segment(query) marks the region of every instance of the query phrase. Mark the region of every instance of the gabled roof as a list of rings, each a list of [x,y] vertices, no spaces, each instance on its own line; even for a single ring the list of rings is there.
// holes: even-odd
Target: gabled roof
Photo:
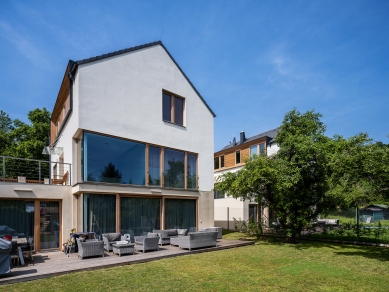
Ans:
[[[388,209],[388,206],[383,204],[372,204],[368,206],[367,206],[360,210],[369,210],[378,211],[384,209]]]
[[[161,41],[155,41],[157,42],[152,42],[150,43],[121,50],[102,55],[89,58],[77,61],[69,61],[73,65],[72,67],[71,74],[73,74],[77,68],[78,65],[84,64],[96,61],[115,56],[130,52],[136,51],[142,49],[159,45],[163,48],[180,71],[206,106],[215,118],[217,116],[216,115],[212,110],[190,80],[166,48],[162,43]]]
[[[247,138],[246,139],[242,144],[248,143],[252,141],[260,138],[267,137],[268,139],[267,143],[273,143],[277,133],[277,130],[278,128],[274,129],[261,133],[251,137]],[[218,152],[231,148],[235,147],[240,145],[240,141],[237,141],[235,144],[231,143],[225,146],[225,147],[218,151]]]

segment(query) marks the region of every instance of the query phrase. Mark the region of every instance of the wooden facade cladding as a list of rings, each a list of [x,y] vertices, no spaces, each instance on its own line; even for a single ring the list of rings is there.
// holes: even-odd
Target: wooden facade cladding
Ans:
[[[66,70],[57,98],[52,114],[51,118],[50,137],[50,146],[54,142],[65,120],[66,116],[71,108],[70,87],[71,87],[70,83],[71,81],[68,76],[70,70],[70,66],[69,64]]]
[[[225,167],[222,167],[218,169],[214,170],[216,172],[236,167],[237,166],[244,165],[245,158],[246,159],[250,157],[250,147],[254,145],[258,145],[264,143],[265,145],[265,150],[266,148],[266,143],[267,137],[262,137],[260,138],[252,141],[246,142],[241,145],[239,145],[214,153],[214,158],[219,157],[224,155]],[[236,151],[240,151],[240,159],[241,163],[237,164],[236,163]]]

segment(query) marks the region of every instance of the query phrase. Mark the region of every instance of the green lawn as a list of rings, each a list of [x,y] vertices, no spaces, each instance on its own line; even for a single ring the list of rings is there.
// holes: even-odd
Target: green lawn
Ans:
[[[389,283],[389,249],[373,247],[343,245],[304,241],[300,244],[292,245],[278,242],[258,241],[255,245],[244,247],[167,259],[146,263],[94,271],[73,273],[68,275],[5,286],[0,286],[0,291],[142,291],[294,291],[388,291]],[[240,238],[245,236],[240,233],[231,233],[224,236],[226,238]]]

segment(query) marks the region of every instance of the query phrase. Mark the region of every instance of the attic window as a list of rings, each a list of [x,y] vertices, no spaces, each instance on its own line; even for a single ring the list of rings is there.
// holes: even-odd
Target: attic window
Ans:
[[[163,121],[166,121],[177,125],[184,126],[184,115],[185,99],[181,97],[171,93],[163,92]]]

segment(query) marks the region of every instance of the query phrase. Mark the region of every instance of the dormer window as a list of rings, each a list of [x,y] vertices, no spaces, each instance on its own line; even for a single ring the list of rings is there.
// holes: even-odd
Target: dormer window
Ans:
[[[163,92],[163,121],[169,122],[177,125],[184,126],[184,115],[185,99],[181,97],[171,93],[165,92]]]

